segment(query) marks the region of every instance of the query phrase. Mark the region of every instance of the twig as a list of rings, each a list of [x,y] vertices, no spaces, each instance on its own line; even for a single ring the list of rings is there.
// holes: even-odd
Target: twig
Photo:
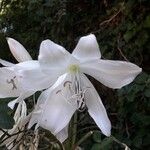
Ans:
[[[139,51],[140,59],[141,57],[139,64],[140,65],[141,65],[143,61],[143,57],[141,53]]]
[[[77,135],[82,132],[88,129],[89,132],[89,130],[96,131],[100,131],[101,132],[97,126],[93,125],[94,126],[86,127],[85,127],[79,130],[75,133],[73,133],[73,135]]]
[[[109,137],[113,139],[112,140],[121,145],[126,148],[124,149],[126,150],[131,150],[126,144],[121,142],[113,136],[111,136]]]
[[[101,26],[105,24],[107,24],[113,20],[122,10],[121,8],[117,13],[110,18],[100,23],[99,26]],[[101,31],[101,28],[92,32],[90,32],[94,34]]]
[[[119,46],[119,44],[120,34],[117,40],[117,46],[118,44],[117,48],[121,56],[127,61],[129,61],[123,53]]]
[[[95,132],[91,131],[89,132],[84,136],[82,136],[84,137],[80,139],[75,145],[73,149],[74,150],[76,150],[77,146],[79,145],[92,135],[92,134]]]
[[[119,11],[108,19],[100,23],[100,27],[101,26],[105,24],[108,24],[110,22],[120,13],[122,9],[119,10]]]
[[[126,123],[125,121],[126,131],[128,138],[130,137],[129,130],[128,131],[128,126],[127,122]]]
[[[117,48],[119,51],[122,57],[127,61],[129,61],[125,56],[122,51],[119,47],[119,45]]]

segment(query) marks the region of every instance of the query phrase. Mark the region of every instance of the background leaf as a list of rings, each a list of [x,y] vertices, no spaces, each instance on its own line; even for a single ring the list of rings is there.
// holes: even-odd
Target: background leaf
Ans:
[[[8,100],[3,100],[5,99],[2,100],[1,98],[0,103],[0,128],[7,129],[11,129],[13,127],[14,123],[13,115],[12,114],[12,110],[7,106]]]

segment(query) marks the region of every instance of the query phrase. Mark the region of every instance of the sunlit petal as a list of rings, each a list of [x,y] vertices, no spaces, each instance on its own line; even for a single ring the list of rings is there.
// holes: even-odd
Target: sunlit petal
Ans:
[[[85,73],[93,77],[99,81],[106,86],[110,87],[111,88],[118,89],[132,82],[137,75],[143,70],[136,65],[132,63],[123,61],[104,60],[94,60],[92,61],[91,61],[81,64],[81,70]]]
[[[19,96],[20,92],[20,87],[18,82],[16,76],[15,72],[8,67],[4,67],[0,68],[0,98],[12,97],[16,97]]]
[[[49,74],[56,73],[54,74],[59,74],[59,75],[64,72],[64,71],[71,56],[72,55],[61,46],[55,43],[50,40],[46,40],[42,42],[40,48],[39,60],[41,67],[43,71]]]
[[[38,100],[37,106],[36,107],[32,115],[31,122],[30,120],[29,129],[34,123],[38,123],[38,125],[50,131],[55,135],[57,135],[60,131],[66,127],[70,120],[72,116],[76,109],[76,107],[75,107],[69,103],[61,93],[61,91],[64,87],[64,83],[69,80],[70,80],[70,76],[67,74],[63,74],[52,87],[42,93]]]
[[[91,34],[86,36],[80,38],[80,39],[77,45],[72,54],[73,56],[81,61],[87,61],[95,59],[101,58],[101,54],[99,48],[95,35]]]
[[[68,138],[68,124],[66,127],[56,134],[56,138],[62,143]]]
[[[56,81],[58,77],[54,74],[48,75],[43,73],[41,69],[38,61],[25,61],[27,62],[23,62],[16,65],[15,70],[17,70],[18,74],[20,77],[20,82],[22,85],[24,89],[34,91],[42,90],[47,88],[51,86],[52,86],[52,84]]]
[[[17,61],[20,62],[31,60],[32,60],[31,56],[30,55],[26,50],[19,42],[12,38],[7,38],[7,41],[11,52]]]
[[[0,98],[12,97],[16,97],[21,96],[22,98],[22,94],[29,95],[25,93],[30,90],[33,93],[34,90],[32,89],[28,89],[27,90],[26,85],[33,83],[32,82],[30,83],[26,82],[28,83],[24,84],[25,83],[23,79],[22,72],[32,70],[38,67],[39,65],[37,61],[27,61],[25,62],[19,63],[10,67],[4,67],[0,68]],[[30,80],[29,76],[28,77]],[[26,88],[26,92],[25,90]]]
[[[81,78],[83,83],[84,87],[88,89],[87,90],[85,93],[85,100],[88,110],[88,111],[90,115],[94,120],[99,128],[101,129],[102,133],[106,135],[106,136],[110,136],[111,132],[111,124],[106,112],[105,107],[104,107],[100,98],[97,92],[94,87],[86,76],[83,74]]]
[[[24,100],[28,97],[34,94],[36,92],[34,91],[25,91],[22,93],[20,93],[19,97],[12,101],[8,103],[8,107],[11,107],[9,108],[14,109],[15,104],[20,102]]]
[[[0,59],[0,64],[4,65],[2,66],[10,67],[14,65],[13,63]]]

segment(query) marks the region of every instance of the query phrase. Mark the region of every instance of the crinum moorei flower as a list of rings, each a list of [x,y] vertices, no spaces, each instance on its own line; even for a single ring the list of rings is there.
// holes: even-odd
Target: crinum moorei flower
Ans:
[[[25,128],[26,124],[28,123],[30,118],[30,113],[28,116],[27,113],[27,109],[26,104],[24,100],[25,99],[30,96],[36,92],[36,90],[31,89],[27,89],[23,83],[22,84],[22,79],[21,72],[26,70],[27,71],[33,70],[32,71],[36,70],[36,73],[40,74],[41,76],[39,77],[47,79],[45,75],[41,73],[38,61],[32,60],[31,56],[30,55],[26,50],[19,42],[14,39],[10,38],[6,38],[11,52],[15,58],[19,63],[15,64],[9,62],[4,60],[0,59],[0,64],[1,64],[6,67],[1,67],[0,70],[0,96],[1,100],[4,98],[10,98],[8,97],[14,98],[14,100],[8,103],[8,106],[13,109],[15,104],[18,103],[18,105],[15,111],[14,117],[15,123],[12,129],[7,130],[5,129],[2,130],[7,131],[10,136],[11,137],[9,137],[2,132],[0,132],[0,137],[4,136],[3,137],[3,139],[7,139],[0,144],[5,145],[6,145],[7,149],[16,150],[20,143],[21,143],[23,134],[22,132]],[[42,88],[41,85],[40,83],[40,87]],[[44,87],[45,89],[45,85],[44,83]],[[46,79],[45,82],[47,82]]]
[[[26,124],[29,122],[30,115],[27,116],[27,111],[26,104],[24,101],[24,99],[28,97],[34,93],[34,91],[30,90],[24,90],[23,86],[20,81],[21,77],[19,74],[19,71],[29,69],[31,69],[31,64],[34,64],[34,60],[32,63],[32,59],[31,57],[24,47],[18,42],[15,40],[11,38],[7,38],[7,41],[11,52],[17,61],[21,62],[17,64],[15,64],[11,63],[4,60],[0,59],[0,63],[6,67],[1,67],[0,70],[0,96],[1,100],[4,98],[14,97],[15,100],[12,101],[8,103],[8,106],[13,109],[15,104],[18,103],[19,103],[15,111],[14,117],[15,123],[12,129],[7,130],[5,129],[2,130],[7,131],[10,136],[9,138],[5,133],[1,132],[0,135],[1,138],[3,135],[3,139],[4,141],[0,144],[5,145],[6,145],[7,149],[11,149],[14,150],[18,147],[18,143],[19,144],[23,134],[20,131],[24,129]]]
[[[26,91],[24,91],[20,83],[19,83],[21,76],[19,76],[18,71],[24,69],[28,69],[28,65],[30,64],[25,62],[29,62],[33,59],[31,57],[24,47],[17,41],[11,38],[7,38],[7,41],[11,52],[17,61],[21,63],[15,64],[11,63],[4,60],[0,59],[0,63],[6,67],[1,67],[0,70],[0,98],[17,97],[19,97],[18,98],[11,102],[10,101],[9,105],[12,109],[17,101],[18,102],[23,99],[24,99],[29,96],[32,95],[32,92]]]
[[[49,130],[62,142],[66,139],[68,135],[67,130],[68,125],[71,118],[76,110],[82,111],[86,106],[90,115],[94,120],[97,125],[101,130],[104,135],[110,136],[111,132],[111,124],[107,115],[105,108],[102,103],[101,99],[98,94],[94,87],[89,80],[85,75],[86,74],[90,75],[109,88],[118,89],[132,82],[137,75],[141,72],[141,68],[134,64],[129,62],[124,61],[120,61],[106,60],[101,59],[101,55],[98,44],[95,35],[91,34],[81,38],[78,43],[72,54],[71,54],[62,47],[53,42],[49,40],[42,41],[40,48],[39,61],[41,69],[50,78],[54,81],[58,78],[55,84],[51,87],[43,92],[40,96],[34,111],[33,111],[31,119],[29,125],[29,129],[33,124],[37,123],[37,125]],[[40,81],[33,80],[31,84],[31,79],[28,87],[33,86],[35,87],[34,84]]]
[[[15,58],[19,63],[15,64],[8,62],[4,60],[0,59],[0,63],[6,67],[1,67],[0,70],[0,98],[4,98],[13,97],[16,99],[12,101],[7,105],[11,108],[13,108],[16,103],[20,102],[26,98],[30,96],[36,92],[34,89],[30,89],[26,88],[24,84],[22,83],[22,79],[21,72],[26,70],[27,71],[32,70],[32,71],[36,70],[37,73],[41,75],[41,78],[45,78],[45,82],[42,83],[48,82],[45,75],[41,73],[39,63],[38,61],[32,59],[30,55],[24,47],[19,42],[14,39],[10,38],[7,38],[7,41],[11,52]],[[45,85],[44,83],[44,87],[45,89]],[[41,84],[40,85],[41,87]]]

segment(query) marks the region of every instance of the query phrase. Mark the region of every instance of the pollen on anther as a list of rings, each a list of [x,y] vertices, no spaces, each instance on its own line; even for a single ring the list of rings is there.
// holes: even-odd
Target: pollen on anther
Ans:
[[[68,83],[69,85],[73,83],[70,81],[66,81],[66,83],[65,81],[63,85],[65,88]]]
[[[59,90],[55,93],[57,94],[61,92],[61,90]]]

